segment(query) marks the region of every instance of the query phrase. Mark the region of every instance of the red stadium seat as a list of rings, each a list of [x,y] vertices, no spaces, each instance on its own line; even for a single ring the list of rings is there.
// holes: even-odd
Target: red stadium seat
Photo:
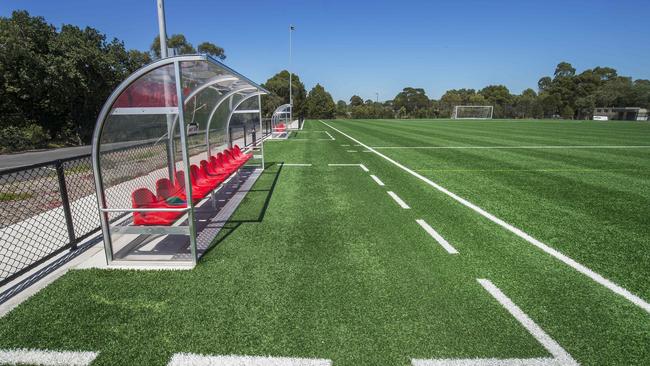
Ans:
[[[223,180],[222,178],[218,177],[213,177],[209,176],[201,169],[195,165],[191,165],[191,171],[193,184],[198,184],[196,185],[210,187],[211,190],[215,189]]]
[[[221,165],[218,161],[217,157],[216,156],[212,156],[211,155],[209,164],[213,172],[217,173],[219,175],[223,175],[227,177],[230,173],[230,172]]]
[[[242,156],[243,157],[247,160],[253,157],[253,154],[251,153],[249,154],[243,153],[238,145],[235,145],[233,149],[238,156]]]
[[[210,193],[211,189],[210,187],[200,186],[201,185],[196,185],[192,181],[192,196],[194,203],[197,200],[203,199],[205,197]],[[176,176],[176,187],[181,190],[185,192],[185,180],[184,182],[185,176],[184,171],[177,171]]]
[[[185,191],[178,188],[174,186],[170,180],[166,178],[164,178],[157,180],[156,186],[157,200],[161,201],[176,197],[181,200],[185,201],[186,199]]]
[[[226,179],[227,175],[228,174],[222,173],[221,173],[217,170],[213,169],[211,165],[208,161],[204,160],[200,161],[201,166],[201,170],[207,177],[212,178],[217,178],[221,179],[221,182]]]
[[[133,221],[134,225],[170,225],[184,213],[180,212],[173,212],[133,212]],[[178,208],[178,206],[170,206],[165,203],[157,200],[155,195],[148,188],[142,188],[135,190],[132,194],[132,208]]]

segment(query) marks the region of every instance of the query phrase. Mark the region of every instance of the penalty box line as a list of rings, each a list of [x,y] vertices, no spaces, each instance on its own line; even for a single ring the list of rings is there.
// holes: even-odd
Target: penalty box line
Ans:
[[[381,157],[396,166],[467,207],[496,224],[507,230],[562,262],[618,295],[623,297],[650,314],[650,304],[643,299],[624,288],[560,252],[535,238],[518,228],[508,223],[469,201],[461,197],[429,179],[391,158],[383,154],[325,122],[318,120],[323,124]]]

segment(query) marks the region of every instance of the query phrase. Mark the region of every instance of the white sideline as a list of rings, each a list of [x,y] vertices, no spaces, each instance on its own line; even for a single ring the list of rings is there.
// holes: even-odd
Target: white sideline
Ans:
[[[410,209],[410,207],[398,196],[393,192],[391,191],[387,191],[388,195],[392,197],[397,203],[401,208],[406,209]]]
[[[84,366],[88,365],[98,356],[98,352],[83,352],[61,351],[55,351],[31,349],[15,349],[13,350],[0,350],[0,364],[8,364],[12,365],[19,364],[25,364],[51,366],[66,366],[70,365],[77,366]]]
[[[370,175],[371,178],[380,186],[385,186],[385,185],[378,177],[374,175]]]
[[[451,245],[425,221],[421,219],[417,219],[416,222],[431,236],[450,254],[458,254],[459,252]]]
[[[351,140],[363,145],[364,147],[398,167],[460,203],[469,208],[498,225],[509,231],[576,270],[617,294],[650,313],[650,304],[641,298],[576,261],[536,239],[528,234],[486,211],[465,199],[396,161],[366,145],[364,145],[359,141],[324,122],[320,121],[322,123],[336,131]]]
[[[633,149],[640,148],[650,148],[650,145],[531,145],[527,146],[385,146],[371,147],[374,149],[624,149],[629,148]]]
[[[312,164],[294,163],[284,163],[281,165],[285,166],[289,166],[306,167],[311,167],[312,165]]]
[[[411,359],[412,366],[532,366],[575,366],[579,365],[568,353],[510,299],[498,288],[490,281],[486,279],[477,279],[478,283],[489,293],[549,352],[553,357],[534,358],[522,359],[502,359],[492,358],[480,359],[476,358],[472,359]]]
[[[221,356],[222,355],[214,356],[186,353],[175,353],[172,357],[167,366],[331,366],[333,361],[326,359],[298,358],[276,357],[252,356],[241,356],[237,355]]]

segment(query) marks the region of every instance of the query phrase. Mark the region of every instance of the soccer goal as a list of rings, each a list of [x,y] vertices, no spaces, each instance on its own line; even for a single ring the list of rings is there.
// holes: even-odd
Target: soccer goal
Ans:
[[[492,119],[493,113],[493,106],[455,106],[452,115],[452,119]]]

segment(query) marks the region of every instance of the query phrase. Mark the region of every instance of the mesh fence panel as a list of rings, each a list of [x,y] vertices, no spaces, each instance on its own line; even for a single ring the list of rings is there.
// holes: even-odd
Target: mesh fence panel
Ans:
[[[0,284],[4,283],[8,278],[35,263],[70,244],[62,203],[57,173],[55,165],[45,165],[27,170],[16,171],[0,175]]]

